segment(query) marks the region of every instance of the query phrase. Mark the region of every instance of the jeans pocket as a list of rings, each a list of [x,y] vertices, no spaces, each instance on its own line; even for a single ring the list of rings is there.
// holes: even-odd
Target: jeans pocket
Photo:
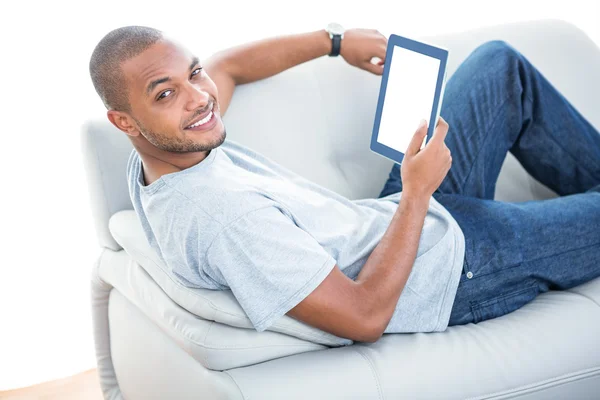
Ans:
[[[465,250],[467,263],[465,263],[466,273],[471,272],[473,278],[478,278],[493,274],[497,274],[509,269],[520,266],[523,260],[521,249],[512,239],[508,241],[508,235],[506,241],[498,240],[469,240]]]
[[[471,309],[474,319],[473,323],[477,323],[486,320],[496,318],[514,311],[520,308],[524,305],[532,301],[540,292],[539,286],[534,284],[515,290],[510,291],[486,300],[471,303]]]

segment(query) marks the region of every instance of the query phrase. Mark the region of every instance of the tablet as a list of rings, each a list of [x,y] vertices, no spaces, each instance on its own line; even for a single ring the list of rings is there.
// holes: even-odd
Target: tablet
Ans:
[[[388,38],[388,43],[371,141],[371,150],[398,163],[402,162],[406,150],[422,118],[428,122],[428,130],[421,146],[421,150],[433,134],[440,112],[445,84],[448,50],[415,40],[393,34]]]

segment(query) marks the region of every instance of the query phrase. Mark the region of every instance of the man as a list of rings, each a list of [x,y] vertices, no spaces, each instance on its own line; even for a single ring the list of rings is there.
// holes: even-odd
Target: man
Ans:
[[[378,199],[350,200],[311,182],[241,144],[228,140],[222,120],[237,85],[259,80],[315,58],[339,53],[348,63],[381,76],[383,63],[371,63],[372,57],[385,58],[386,39],[375,30],[353,29],[341,36],[331,29],[269,39],[222,51],[202,62],[160,31],[144,27],[126,27],[112,31],[101,40],[90,59],[90,71],[95,88],[105,104],[109,120],[129,137],[134,146],[127,166],[131,199],[149,242],[178,280],[192,288],[231,289],[257,330],[263,331],[284,314],[341,337],[371,343],[387,332],[443,331],[450,325],[475,323],[514,311],[546,290],[571,288],[600,275],[600,135],[520,53],[502,41],[491,41],[475,49],[448,81],[440,119],[431,141],[419,151],[427,126],[417,127],[402,165],[394,166]],[[507,150],[513,153],[532,176],[562,196],[551,200],[514,203],[494,201],[495,184]]]

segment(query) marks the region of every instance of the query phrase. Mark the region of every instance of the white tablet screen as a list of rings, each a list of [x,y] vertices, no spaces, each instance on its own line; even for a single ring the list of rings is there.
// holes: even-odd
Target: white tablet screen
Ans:
[[[428,123],[431,116],[440,66],[440,60],[436,58],[425,55],[400,47],[394,47],[381,116],[377,141],[382,144],[401,152],[405,153],[407,147],[418,126],[421,119],[425,119]]]

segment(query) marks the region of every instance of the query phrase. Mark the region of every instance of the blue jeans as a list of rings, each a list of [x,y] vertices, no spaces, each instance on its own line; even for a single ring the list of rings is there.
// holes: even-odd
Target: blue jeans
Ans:
[[[478,46],[463,62],[447,82],[441,115],[450,125],[445,141],[453,156],[453,163],[445,179],[433,195],[454,217],[465,234],[465,260],[449,324],[460,325],[498,317],[516,310],[546,291],[568,289],[600,276],[600,134],[547,80],[522,54],[505,42],[497,40]],[[552,199],[521,202],[493,201],[497,179],[507,151],[511,152],[530,175],[560,196]],[[394,164],[380,197],[402,190],[400,164]]]

